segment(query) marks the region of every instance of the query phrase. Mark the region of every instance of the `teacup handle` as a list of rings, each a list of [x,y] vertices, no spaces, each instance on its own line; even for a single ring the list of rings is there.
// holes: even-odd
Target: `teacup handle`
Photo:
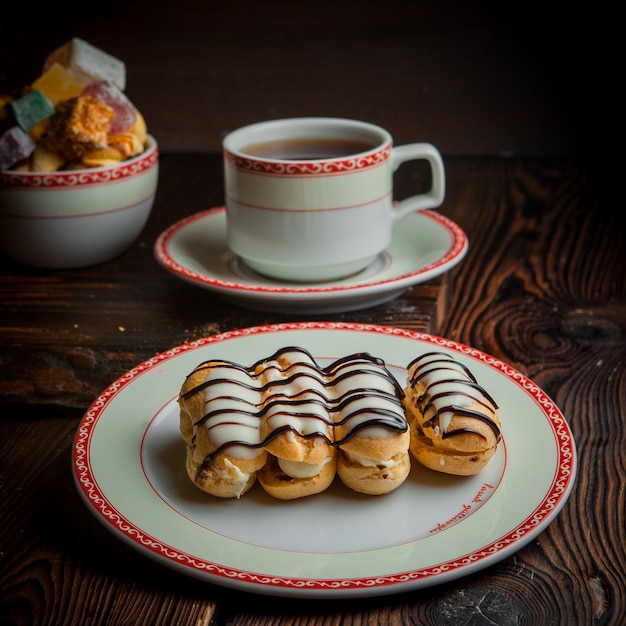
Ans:
[[[432,174],[432,186],[429,192],[410,196],[397,203],[393,209],[393,218],[394,222],[412,212],[435,208],[442,204],[445,196],[445,171],[442,158],[439,152],[433,145],[426,143],[414,143],[392,148],[392,171],[395,172],[402,163],[413,160],[424,159],[429,162]]]

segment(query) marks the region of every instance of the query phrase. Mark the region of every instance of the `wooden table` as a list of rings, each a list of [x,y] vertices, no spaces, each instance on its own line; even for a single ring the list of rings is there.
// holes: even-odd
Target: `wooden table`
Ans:
[[[603,192],[603,183],[592,165],[570,161],[447,157],[448,194],[440,212],[458,222],[471,242],[467,258],[445,277],[411,288],[392,302],[362,311],[308,317],[250,311],[174,278],[157,265],[152,250],[157,235],[175,220],[223,202],[220,156],[164,154],[162,158],[160,184],[154,212],[140,240],[120,258],[96,267],[70,271],[39,271],[2,260],[0,312],[0,460],[0,624],[323,624],[327,623],[530,624],[622,624],[626,619],[626,471],[624,463],[626,444],[626,241],[623,212]],[[206,584],[154,563],[109,534],[83,505],[73,484],[71,465],[72,441],[81,416],[94,398],[119,375],[162,350],[217,332],[298,318],[374,323],[436,333],[494,355],[532,379],[555,401],[567,418],[578,445],[579,471],[572,495],[556,520],[535,540],[515,554],[482,571],[443,585],[398,595],[327,601],[262,597]],[[421,184],[421,170],[403,171],[398,187]]]

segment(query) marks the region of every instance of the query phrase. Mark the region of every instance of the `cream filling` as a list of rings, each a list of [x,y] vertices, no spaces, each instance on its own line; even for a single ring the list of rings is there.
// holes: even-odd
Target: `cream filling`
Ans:
[[[219,479],[223,480],[230,483],[237,498],[241,496],[250,479],[250,474],[242,471],[228,459],[224,459],[224,463],[226,467],[223,469],[216,469],[214,470]]]
[[[284,459],[278,458],[278,465],[285,474],[293,478],[300,479],[310,478],[318,475],[322,470],[325,465],[331,461],[333,457],[329,457],[322,462],[323,463],[314,464],[303,462],[291,461]]]
[[[358,464],[364,467],[372,467],[388,469],[398,464],[398,461],[392,458],[385,461],[378,461],[357,455],[353,453],[344,450],[343,452],[349,461],[353,464]]]

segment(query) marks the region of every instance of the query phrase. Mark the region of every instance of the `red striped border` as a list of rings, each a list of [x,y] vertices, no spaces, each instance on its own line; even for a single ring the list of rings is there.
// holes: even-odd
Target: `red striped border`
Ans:
[[[543,525],[561,509],[571,489],[575,475],[576,459],[574,439],[562,413],[543,391],[521,373],[493,357],[454,341],[409,330],[375,325],[349,323],[303,322],[261,326],[222,333],[179,346],[156,356],[133,369],[116,381],[93,403],[81,422],[74,441],[73,464],[77,483],[84,497],[97,514],[107,522],[129,542],[149,551],[155,556],[194,573],[213,576],[229,587],[235,582],[255,588],[262,587],[265,594],[269,586],[281,591],[346,592],[364,589],[388,589],[387,593],[406,590],[409,584],[426,579],[432,584],[464,575],[463,568],[485,567],[494,559],[504,558],[527,543],[543,530]],[[557,445],[557,457],[554,476],[549,490],[526,519],[497,540],[459,558],[425,568],[368,578],[334,579],[307,579],[271,576],[225,567],[180,551],[143,532],[116,510],[100,490],[90,465],[89,452],[91,439],[98,421],[110,401],[138,376],[180,353],[213,343],[261,333],[305,330],[340,330],[379,333],[404,337],[436,344],[470,356],[499,371],[517,383],[537,404],[547,419]]]
[[[423,211],[423,216],[436,222],[449,233],[451,240],[450,246],[442,256],[435,261],[412,272],[382,280],[366,280],[362,282],[309,287],[292,284],[285,286],[278,284],[247,284],[243,282],[227,281],[202,274],[182,265],[170,254],[169,245],[172,238],[183,228],[192,223],[212,214],[226,211],[223,206],[205,210],[187,217],[173,224],[160,235],[155,243],[155,255],[160,264],[170,272],[203,285],[208,285],[215,288],[244,293],[293,294],[299,293],[308,294],[319,294],[333,292],[358,292],[374,287],[389,284],[400,284],[414,277],[421,276],[451,262],[465,251],[467,244],[467,235],[455,222],[445,216],[434,211]]]
[[[90,169],[61,171],[48,173],[34,172],[21,172],[7,171],[0,173],[0,188],[64,188],[79,187],[92,184],[101,184],[121,180],[135,176],[154,167],[158,163],[159,157],[158,147],[155,145],[139,156],[116,165]]]
[[[262,160],[243,156],[224,150],[225,161],[231,166],[241,171],[257,174],[280,176],[288,176],[329,175],[364,170],[381,165],[389,159],[391,152],[391,143],[373,152],[348,158],[327,160],[301,161]]]

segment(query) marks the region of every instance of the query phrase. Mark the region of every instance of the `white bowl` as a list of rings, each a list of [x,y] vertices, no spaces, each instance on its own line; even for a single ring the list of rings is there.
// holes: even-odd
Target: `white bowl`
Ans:
[[[159,162],[158,144],[150,135],[148,148],[139,156],[111,166],[48,173],[0,171],[0,249],[12,258],[29,265],[47,268],[74,268],[96,264],[114,258],[130,247],[144,228],[152,208],[157,187]]]

